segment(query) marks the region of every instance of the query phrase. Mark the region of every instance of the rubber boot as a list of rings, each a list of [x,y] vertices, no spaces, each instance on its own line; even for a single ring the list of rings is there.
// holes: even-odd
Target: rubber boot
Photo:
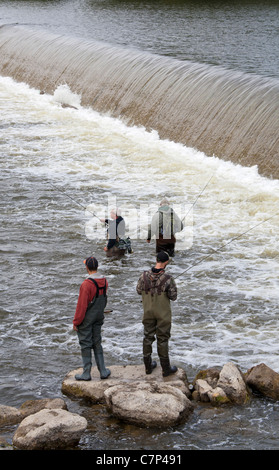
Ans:
[[[90,381],[91,379],[91,371],[92,363],[91,356],[85,355],[82,356],[83,366],[83,373],[81,374],[76,374],[75,377],[76,380]]]
[[[105,368],[104,358],[103,356],[103,352],[95,352],[94,350],[94,355],[98,370],[99,370],[101,379],[105,379],[109,377],[111,373],[111,371],[107,368]]]
[[[169,357],[160,357],[160,361],[162,369],[162,373],[163,377],[166,377],[178,371],[176,366],[170,366],[170,364]]]
[[[151,355],[147,356],[144,356],[144,362],[146,374],[151,374],[153,369],[156,368],[157,365],[156,361],[152,361],[151,356]]]

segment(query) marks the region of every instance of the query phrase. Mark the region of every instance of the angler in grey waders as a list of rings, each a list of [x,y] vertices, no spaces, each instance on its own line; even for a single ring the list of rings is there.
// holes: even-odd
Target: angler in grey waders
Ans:
[[[105,367],[102,344],[101,330],[104,320],[104,311],[107,301],[107,297],[106,293],[108,284],[105,278],[97,274],[98,262],[93,256],[84,260],[89,277],[82,282],[80,289],[79,296],[75,316],[73,322],[74,328],[77,332],[81,351],[83,366],[83,373],[75,376],[76,380],[82,380],[86,381],[91,380],[92,356],[92,350],[93,350],[95,361],[100,374],[100,378],[104,379],[108,378],[111,372]]]
[[[140,277],[137,284],[137,293],[142,296],[143,308],[144,310],[142,322],[144,326],[143,353],[143,357],[146,374],[151,374],[156,365],[156,361],[152,361],[151,357],[152,351],[152,344],[157,338],[157,350],[162,370],[163,377],[167,377],[177,371],[177,366],[170,366],[168,347],[168,342],[170,337],[171,325],[171,313],[170,300],[176,300],[177,296],[177,289],[173,277],[165,273],[165,268],[169,260],[168,254],[164,252],[160,252],[157,256],[157,261],[155,266],[149,271],[145,271]]]

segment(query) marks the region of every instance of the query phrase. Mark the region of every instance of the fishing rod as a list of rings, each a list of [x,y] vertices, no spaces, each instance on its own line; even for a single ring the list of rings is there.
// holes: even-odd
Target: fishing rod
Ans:
[[[198,265],[210,257],[213,253],[217,253],[232,242],[240,238],[244,235],[271,219],[278,215],[279,215],[279,213],[276,213],[253,226],[248,229],[240,234],[232,238],[231,239],[216,250],[214,250],[210,253],[198,261],[176,276],[176,277],[173,278],[176,279],[194,267]]]
[[[101,222],[103,221],[93,212],[88,209],[80,203],[77,201],[64,191],[59,188],[51,183],[52,182],[48,181],[46,182],[53,187],[56,190],[60,192],[65,195],[78,205],[84,209],[84,210],[89,212]]]

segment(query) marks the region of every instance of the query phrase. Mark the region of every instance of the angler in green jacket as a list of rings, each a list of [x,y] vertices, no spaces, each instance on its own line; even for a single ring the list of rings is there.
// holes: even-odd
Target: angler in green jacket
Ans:
[[[177,288],[174,280],[172,276],[165,273],[165,268],[169,261],[169,254],[160,251],[157,255],[157,261],[155,266],[149,271],[145,271],[140,277],[137,284],[137,293],[142,296],[143,308],[144,310],[142,322],[144,326],[143,353],[146,374],[150,374],[156,366],[156,361],[152,361],[151,357],[152,353],[152,344],[157,338],[157,350],[162,370],[163,376],[165,377],[176,372],[177,366],[170,366],[168,344],[170,336],[171,326],[171,309],[170,300],[175,301],[177,297]]]
[[[167,199],[164,199],[160,204],[158,211],[153,215],[151,222],[148,227],[147,243],[150,243],[152,237],[154,236],[156,240],[156,252],[164,251],[173,257],[175,253],[175,249],[176,239],[175,234],[183,230],[183,224],[182,222],[174,210],[171,208]]]

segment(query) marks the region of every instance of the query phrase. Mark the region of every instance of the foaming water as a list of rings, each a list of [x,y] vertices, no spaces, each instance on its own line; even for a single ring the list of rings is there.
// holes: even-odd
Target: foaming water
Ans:
[[[154,244],[148,245],[145,240],[145,225],[141,226],[141,237],[137,236],[138,219],[145,221],[144,209],[150,204],[156,205],[166,195],[173,203],[190,209],[186,224],[187,250],[183,238],[177,242],[177,252],[168,269],[176,278],[180,295],[173,304],[173,323],[170,349],[172,361],[185,369],[190,380],[202,368],[233,361],[244,371],[261,361],[278,372],[278,267],[279,259],[277,210],[279,198],[279,181],[260,177],[256,167],[247,168],[206,155],[191,148],[160,138],[156,131],[148,132],[142,127],[128,127],[121,121],[82,106],[78,95],[67,87],[57,88],[53,95],[43,94],[11,79],[0,77],[1,143],[1,221],[0,244],[2,264],[1,275],[1,346],[3,353],[1,396],[4,404],[18,406],[27,398],[56,396],[66,372],[80,366],[80,350],[72,325],[79,287],[85,276],[83,259],[92,252],[99,259],[101,271],[107,276],[109,283],[109,305],[114,311],[106,316],[103,332],[104,347],[107,364],[141,364],[142,330],[142,305],[134,287],[142,270],[153,265],[155,252]],[[197,411],[187,425],[167,433],[156,431],[152,445],[163,448],[250,448],[260,436],[262,447],[276,448],[278,435],[275,404],[263,400],[242,410],[207,411],[215,418],[211,422],[201,410]],[[105,234],[90,211],[102,217],[110,200],[122,208],[130,230],[134,252],[120,260],[108,260],[104,255]],[[149,436],[148,429],[134,434],[125,427],[112,432],[100,410],[103,432],[99,428],[97,444],[89,430],[81,446],[93,449],[95,445],[123,448],[141,447]],[[211,426],[215,439],[205,442],[202,434]],[[275,429],[267,435],[261,428],[271,419]],[[98,238],[89,230],[95,220]],[[240,237],[216,252],[222,246],[242,233]],[[61,102],[75,107],[63,108]],[[258,424],[249,425],[256,418]]]
[[[129,125],[143,126],[147,129],[155,129],[161,138],[196,148],[210,156],[215,155],[220,158],[249,166],[257,165],[261,174],[278,179],[279,173],[278,150],[278,112],[279,82],[275,79],[242,73],[218,67],[178,60],[93,41],[87,41],[72,37],[53,35],[47,32],[6,25],[0,28],[0,74],[11,77],[52,94],[59,85],[66,83],[72,91],[80,95],[82,105],[91,107],[100,112],[107,112],[114,117],[121,117]]]

